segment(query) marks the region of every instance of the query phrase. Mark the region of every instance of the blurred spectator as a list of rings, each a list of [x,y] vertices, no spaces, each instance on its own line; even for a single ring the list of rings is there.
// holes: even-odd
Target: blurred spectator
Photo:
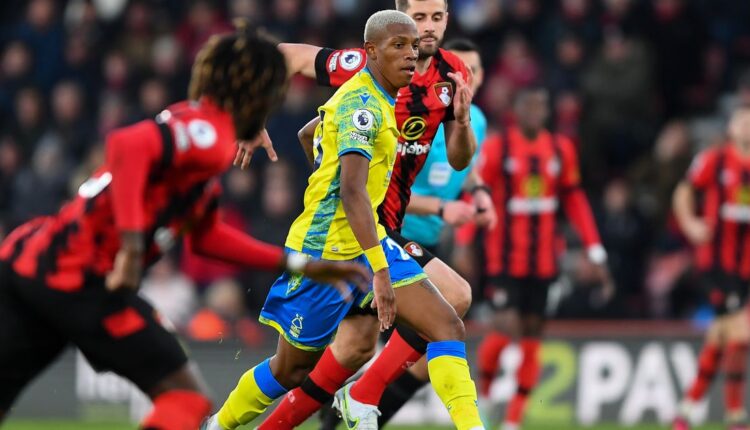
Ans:
[[[645,265],[648,257],[651,235],[651,231],[646,219],[632,201],[632,192],[627,182],[623,179],[616,179],[606,185],[602,207],[597,216],[602,242],[608,253],[608,262],[617,291],[615,298],[617,308],[629,313],[631,317],[641,317],[646,314],[643,303],[643,292],[642,287],[645,274]]]
[[[6,220],[9,219],[9,213],[11,210],[11,203],[12,189],[15,178],[22,165],[22,160],[20,148],[14,139],[9,135],[0,137],[0,228],[3,237],[7,229]]]
[[[205,306],[197,312],[188,325],[188,334],[193,340],[221,342],[226,339],[239,338],[245,345],[252,346],[260,345],[264,339],[263,330],[257,322],[249,317],[244,306],[243,291],[239,284],[229,278],[215,282],[208,287],[205,293]]]
[[[133,84],[131,74],[131,70],[126,57],[121,51],[114,50],[107,53],[103,61],[103,85],[102,89],[106,93],[112,93],[117,95],[126,96],[130,91]]]
[[[668,117],[684,114],[699,102],[696,98],[697,86],[701,84],[704,68],[702,60],[706,44],[706,36],[705,23],[684,0],[655,0],[650,2],[652,9],[647,31],[647,39],[654,50],[656,72],[655,77],[664,107],[664,114]]]
[[[684,121],[676,120],[665,124],[658,136],[652,153],[645,156],[633,166],[629,173],[629,177],[632,182],[637,205],[649,219],[653,229],[658,232],[663,230],[666,226],[667,218],[671,210],[671,202],[674,189],[678,182],[683,178],[692,158],[691,143],[688,127]]]
[[[164,256],[148,270],[139,290],[139,294],[148,300],[154,308],[179,330],[187,327],[198,305],[198,301],[195,286],[190,279],[178,271],[171,256]]]
[[[560,91],[569,90],[578,90],[581,76],[583,74],[585,58],[585,49],[580,39],[572,34],[568,34],[561,37],[557,42],[555,53],[555,58],[551,65],[547,68],[547,75],[545,80],[551,92],[555,94]]]
[[[76,162],[80,161],[89,147],[93,144],[94,138],[91,132],[92,128],[90,120],[86,115],[87,111],[85,104],[85,98],[80,85],[72,81],[62,81],[54,87],[51,97],[51,106],[54,129],[63,146],[64,155],[71,157],[71,161]]]
[[[504,78],[511,83],[514,88],[526,87],[537,82],[540,76],[540,66],[529,45],[527,39],[517,33],[512,33],[506,37],[498,53],[499,55],[495,63],[491,68],[491,74]]]
[[[179,27],[176,34],[178,39],[182,46],[183,50],[187,55],[186,61],[191,65],[199,49],[208,39],[211,35],[229,31],[231,28],[228,23],[224,20],[212,1],[208,0],[191,0],[187,15],[185,19]]]
[[[571,139],[572,142],[578,146],[580,142],[579,131],[580,121],[582,108],[580,96],[576,92],[570,91],[565,91],[555,96],[554,115],[555,128],[557,132]]]
[[[604,10],[600,17],[600,25],[606,31],[610,31],[614,28],[619,29],[627,34],[632,36],[638,34],[642,31],[643,23],[639,17],[639,11],[636,10],[636,0],[603,0]]]
[[[12,217],[10,223],[14,226],[36,216],[52,214],[58,209],[62,201],[68,197],[67,181],[70,173],[70,165],[66,162],[61,142],[52,134],[48,133],[40,141],[33,155],[30,166],[26,167],[19,172],[14,181],[11,194],[11,209]]]
[[[31,49],[34,59],[34,77],[36,84],[46,91],[50,89],[59,77],[63,66],[64,29],[59,19],[59,13],[54,0],[30,0],[27,7],[25,20],[17,25],[14,33],[15,37],[25,42]]]
[[[16,97],[16,92],[24,86],[32,83],[30,77],[32,72],[33,60],[32,54],[26,44],[19,40],[15,40],[7,45],[2,54],[2,58],[0,64],[0,114],[7,115],[13,111],[13,104]]]
[[[543,49],[542,53],[545,57],[550,58],[556,55],[555,50],[559,51],[560,41],[566,38],[576,38],[579,42],[584,41],[588,44],[595,44],[600,38],[600,24],[596,21],[596,17],[592,5],[592,0],[559,0],[559,9],[553,10],[548,19],[543,31],[544,41]]]
[[[177,41],[172,35],[159,37],[153,44],[151,54],[151,66],[154,74],[168,86],[168,92],[172,99],[182,99],[187,96],[187,88],[189,81],[189,76],[188,69],[184,67],[183,54],[180,46]]]
[[[141,85],[139,91],[139,111],[136,117],[137,120],[153,118],[168,105],[175,100],[169,92],[168,88],[162,80],[155,78],[151,78],[144,81]]]
[[[150,62],[151,56],[151,47],[154,38],[152,31],[154,25],[151,8],[147,2],[143,0],[131,0],[125,12],[123,29],[120,33],[120,38],[116,44],[123,52],[127,58],[129,63],[137,70],[142,71],[146,69]]]
[[[40,138],[47,132],[48,127],[45,115],[42,95],[35,87],[26,87],[17,92],[15,104],[15,120],[11,128],[15,140],[20,147],[24,161],[28,162],[32,155]]]
[[[584,179],[593,184],[604,184],[610,171],[621,172],[633,160],[645,150],[648,144],[649,128],[653,118],[651,111],[651,69],[650,62],[642,45],[634,39],[630,38],[618,31],[611,31],[606,34],[602,49],[583,76],[582,85],[585,97],[584,116],[582,120],[581,164],[584,172]]]

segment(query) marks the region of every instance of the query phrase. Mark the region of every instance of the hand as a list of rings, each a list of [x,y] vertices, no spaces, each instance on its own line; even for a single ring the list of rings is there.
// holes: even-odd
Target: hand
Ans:
[[[238,141],[238,149],[233,164],[234,166],[238,166],[244,170],[249,166],[254,151],[259,147],[263,147],[266,151],[270,160],[274,162],[278,161],[278,158],[267,130],[264,128],[257,137],[249,141]]]
[[[457,122],[463,125],[468,125],[470,122],[470,107],[473,97],[473,93],[470,86],[468,84],[464,79],[463,75],[460,71],[456,73],[450,72],[446,75],[455,81],[456,87],[453,102],[454,112],[454,116]]]
[[[706,222],[699,218],[694,218],[683,225],[684,234],[693,245],[700,245],[709,242],[713,236],[713,232],[711,227]]]
[[[350,283],[356,285],[358,289],[365,293],[369,291],[370,274],[366,267],[360,264],[348,262],[338,262],[319,260],[311,260],[306,263],[302,271],[304,276],[321,283],[330,284],[338,290],[344,300],[350,301],[352,295],[349,287]]]
[[[121,248],[118,252],[115,258],[113,269],[107,276],[105,282],[106,288],[110,291],[115,291],[121,289],[127,288],[135,290],[139,287],[142,273],[143,257],[141,251],[134,251],[129,249]]]
[[[476,214],[476,207],[473,205],[460,200],[458,201],[454,201],[446,202],[443,208],[443,220],[450,225],[455,226],[460,226],[472,220]]]
[[[474,193],[473,197],[476,208],[476,214],[475,221],[478,226],[481,227],[493,228],[497,222],[497,217],[491,196],[483,189],[479,189]]]
[[[374,296],[371,307],[377,309],[381,332],[389,329],[395,320],[396,314],[396,307],[395,294],[391,282],[389,271],[386,267],[375,273],[373,280],[373,288]]]

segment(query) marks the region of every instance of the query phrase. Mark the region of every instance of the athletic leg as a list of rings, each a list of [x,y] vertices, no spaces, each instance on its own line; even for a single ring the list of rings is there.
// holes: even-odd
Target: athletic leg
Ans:
[[[541,369],[540,357],[541,349],[541,340],[546,319],[544,315],[545,311],[549,286],[550,282],[534,280],[518,280],[518,288],[519,298],[518,311],[520,315],[520,337],[519,344],[522,354],[522,360],[516,374],[517,390],[507,407],[505,419],[504,428],[513,429],[520,427],[530,394],[538,382]]]
[[[259,425],[259,430],[278,430],[291,429],[301,424],[325,404],[331,401],[335,392],[363,365],[372,358],[375,352],[375,345],[377,341],[378,329],[377,319],[371,315],[360,314],[345,318],[340,325],[334,342],[328,347],[308,378],[303,381],[301,385],[288,393],[274,411]]]
[[[285,394],[289,389],[300,385],[312,369],[323,351],[308,351],[300,349],[287,341],[284,337],[280,335],[275,355],[252,368],[241,376],[236,387],[229,395],[224,404],[209,424],[208,429],[233,429],[250,422],[265,411],[275,400]]]
[[[726,417],[728,423],[735,425],[745,424],[747,417],[744,400],[746,367],[748,352],[748,343],[750,343],[750,328],[748,324],[747,310],[743,308],[727,317],[726,326],[727,330],[724,367],[725,381],[724,393]]]
[[[0,263],[0,425],[16,398],[27,384],[57,358],[67,344],[66,339],[41,315],[34,310],[33,302],[27,303],[16,294],[12,275],[4,263]]]

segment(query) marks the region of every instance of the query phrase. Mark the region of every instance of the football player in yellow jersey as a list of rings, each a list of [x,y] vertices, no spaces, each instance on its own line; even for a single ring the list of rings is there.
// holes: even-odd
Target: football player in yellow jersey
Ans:
[[[286,245],[290,252],[332,260],[358,261],[369,266],[373,272],[372,291],[361,291],[350,285],[348,297],[341,297],[336,291],[293,272],[286,272],[272,286],[261,314],[261,321],[276,328],[281,333],[276,354],[244,374],[220,410],[204,425],[208,430],[232,429],[251,421],[265,410],[274,400],[302,382],[333,338],[339,324],[353,306],[371,306],[377,309],[381,331],[389,328],[397,315],[396,301],[405,305],[398,309],[398,317],[429,339],[428,354],[430,375],[434,386],[460,430],[482,429],[476,408],[476,392],[466,363],[463,324],[453,309],[427,280],[420,266],[378,226],[376,209],[384,199],[396,155],[398,133],[393,106],[398,89],[408,84],[415,71],[419,38],[413,19],[401,12],[388,10],[372,14],[365,27],[367,67],[343,85],[319,111],[321,122],[315,133],[314,167],[305,196],[305,209],[291,227]],[[344,416],[348,428],[377,428],[377,407],[352,401],[344,408],[354,413]]]

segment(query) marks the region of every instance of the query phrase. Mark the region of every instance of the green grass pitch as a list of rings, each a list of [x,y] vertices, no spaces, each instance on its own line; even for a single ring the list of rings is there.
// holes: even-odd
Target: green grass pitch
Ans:
[[[134,425],[119,423],[87,423],[72,421],[62,421],[52,420],[46,421],[40,420],[36,421],[22,420],[10,420],[2,426],[2,430],[135,430]],[[581,428],[585,430],[617,430],[621,429],[630,430],[666,430],[668,427],[656,425],[638,425],[630,427],[625,427],[614,425],[597,425],[590,427],[581,427],[557,428],[554,430],[577,430]],[[394,430],[446,430],[450,427],[430,426],[394,426],[388,428]],[[723,430],[725,427],[721,425],[710,425],[708,426],[696,427],[695,430]],[[549,426],[525,426],[523,430],[549,430]],[[305,430],[318,430],[314,425],[305,425],[299,428]],[[243,430],[253,429],[249,425],[243,428]]]

